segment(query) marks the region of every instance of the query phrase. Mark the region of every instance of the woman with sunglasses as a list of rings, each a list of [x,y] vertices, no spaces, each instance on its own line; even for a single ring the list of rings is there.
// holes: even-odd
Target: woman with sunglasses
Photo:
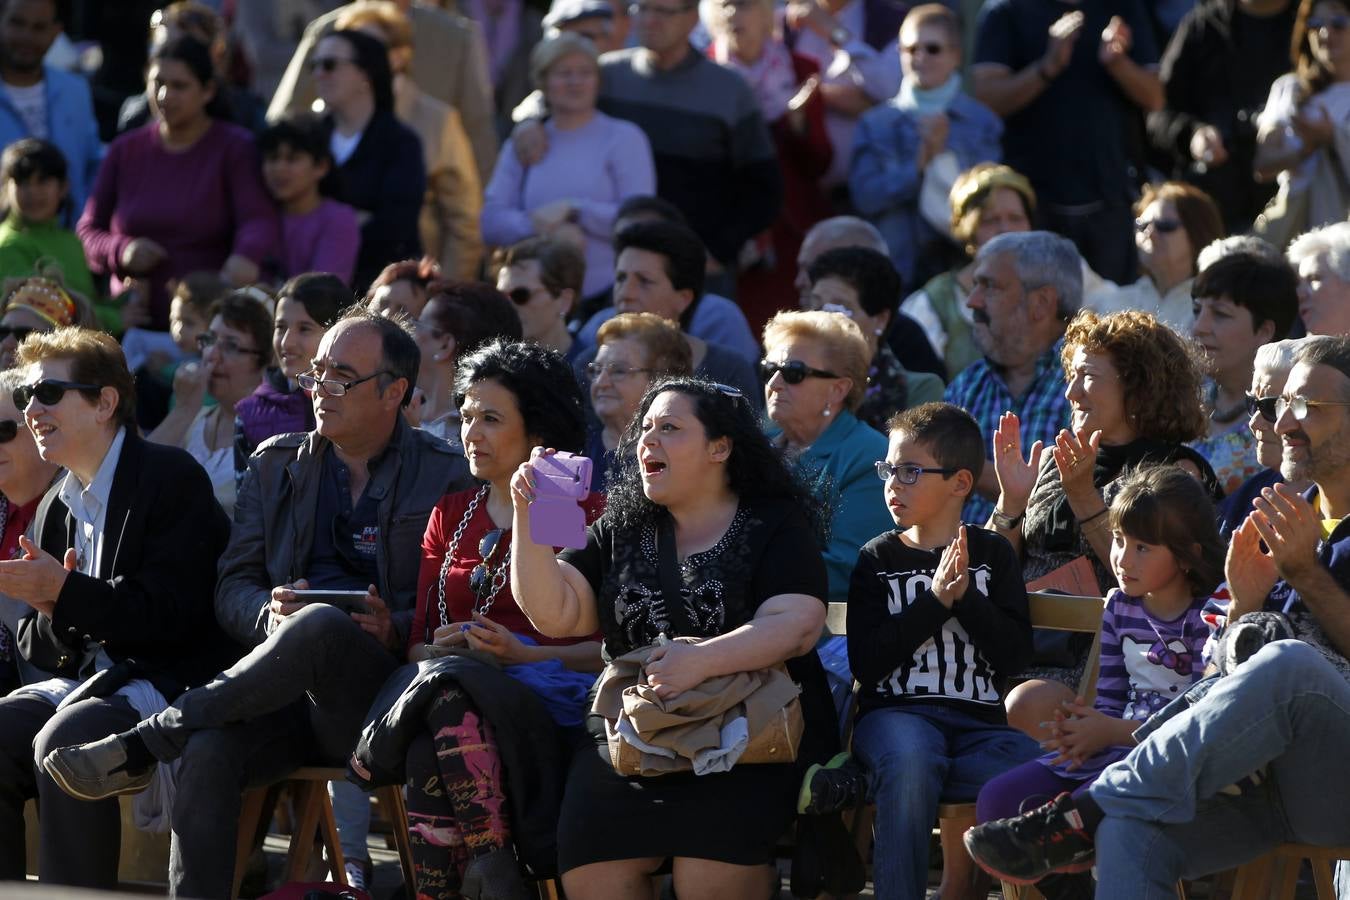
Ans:
[[[672,379],[650,389],[620,447],[621,470],[610,488],[605,515],[588,529],[586,547],[554,552],[529,540],[535,472],[531,462],[521,466],[512,481],[514,512],[512,587],[531,620],[547,635],[584,635],[600,629],[610,659],[656,642],[659,636],[690,638],[653,651],[645,672],[659,699],[671,698],[713,677],[786,663],[790,676],[802,686],[801,704],[805,727],[795,764],[735,764],[730,771],[628,778],[616,773],[607,750],[603,720],[588,719],[588,742],[573,755],[558,825],[558,864],[568,898],[652,898],[651,876],[671,857],[675,890],[683,900],[717,897],[759,898],[777,891],[771,864],[776,843],[794,818],[797,789],[807,765],[827,759],[837,747],[837,731],[815,644],[824,624],[826,579],[819,551],[818,504],[766,439],[753,408],[737,389],[693,379]],[[670,551],[680,597],[670,598],[663,589],[659,546]]]
[[[1252,510],[1254,500],[1261,495],[1263,489],[1284,482],[1281,467],[1283,452],[1282,440],[1275,430],[1277,404],[1294,363],[1295,353],[1305,339],[1277,341],[1262,345],[1255,353],[1250,391],[1246,395],[1247,425],[1255,439],[1256,459],[1263,468],[1226,496],[1218,508],[1220,533],[1226,541]],[[1305,481],[1289,485],[1301,494],[1308,486]]]
[[[1221,213],[1211,197],[1198,188],[1183,182],[1167,182],[1146,185],[1135,207],[1135,239],[1142,276],[1135,283],[1117,288],[1109,285],[1086,296],[1085,306],[1103,315],[1130,309],[1150,312],[1183,335],[1189,332],[1193,322],[1191,287],[1198,268],[1198,257],[1201,249],[1226,236]]]
[[[1112,537],[1106,513],[1121,474],[1145,464],[1176,464],[1200,480],[1215,502],[1223,496],[1214,472],[1206,458],[1185,444],[1204,433],[1207,419],[1201,402],[1202,367],[1191,345],[1150,314],[1130,311],[1100,317],[1085,309],[1069,323],[1060,352],[1070,410],[1070,428],[1061,431],[1054,445],[1043,450],[1039,440],[1030,449],[1022,446],[1017,415],[1005,412],[993,437],[993,462],[1001,494],[987,526],[1005,536],[1021,554],[1024,578],[1029,584],[1083,558],[1090,565],[1095,587],[1077,590],[1104,596],[1116,582],[1109,566]],[[1075,696],[1070,686],[1080,683],[1089,642],[1037,633],[1034,662],[1005,700],[1009,722],[1040,741],[1051,737],[1040,726],[1053,720],[1055,710]]]
[[[496,340],[460,361],[455,391],[461,412],[461,436],[472,473],[483,485],[443,497],[431,513],[424,539],[418,586],[419,603],[410,633],[409,659],[415,662],[467,647],[533,687],[558,728],[578,729],[583,718],[585,693],[601,666],[598,642],[586,636],[555,638],[540,634],[516,603],[511,583],[513,522],[510,479],[537,445],[579,452],[584,432],[581,391],[567,364],[555,353],[534,345]],[[476,707],[458,687],[442,690],[426,713],[426,730],[406,748],[409,822],[420,896],[454,897],[484,877],[495,891],[481,896],[516,897],[504,888],[520,879],[510,841],[523,797],[508,798],[489,712]],[[588,522],[599,516],[603,497],[592,492],[583,504]],[[540,748],[538,765],[557,756],[553,748]],[[556,810],[531,809],[530,816],[556,816]],[[531,753],[530,748],[502,748],[506,751]],[[553,691],[543,686],[551,678]]]
[[[1282,245],[1304,230],[1344,220],[1350,191],[1350,82],[1350,4],[1341,0],[1301,0],[1293,27],[1293,71],[1276,79],[1256,122],[1258,130],[1255,168],[1258,179],[1279,181],[1279,193],[1257,221],[1258,229],[1265,225],[1264,236]]]
[[[461,452],[458,402],[454,399],[458,360],[494,338],[517,342],[523,338],[520,319],[512,303],[496,289],[482,283],[437,281],[428,286],[430,295],[415,323],[414,336],[421,353],[417,389],[421,396],[421,404],[417,409],[417,426],[444,439]]]
[[[233,514],[236,490],[235,445],[236,405],[256,391],[272,358],[272,320],[267,309],[249,293],[232,292],[211,305],[209,329],[197,337],[197,345],[202,354],[200,361],[181,364],[174,374],[174,407],[146,438],[152,442],[184,448],[208,472],[218,500],[228,516]],[[216,401],[214,405],[205,404],[207,394]]]
[[[91,327],[96,324],[92,310],[75,295],[65,290],[58,272],[47,272],[43,274],[9,282],[6,286],[4,297],[0,302],[0,370],[7,370],[14,366],[18,345],[30,334],[36,332],[48,332],[60,327],[77,324]]]
[[[581,250],[569,242],[555,238],[535,237],[526,239],[499,252],[496,262],[500,264],[496,280],[497,288],[512,301],[521,320],[523,337],[562,354],[572,364],[584,349],[574,338],[567,323],[570,312],[582,297],[586,262]]]

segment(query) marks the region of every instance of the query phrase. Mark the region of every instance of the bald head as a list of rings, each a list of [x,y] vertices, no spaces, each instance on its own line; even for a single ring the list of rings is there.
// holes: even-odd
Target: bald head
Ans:
[[[853,216],[838,216],[821,221],[809,230],[801,245],[797,259],[798,270],[794,284],[799,292],[800,305],[808,309],[807,299],[811,288],[807,270],[817,257],[830,250],[847,247],[861,247],[878,252],[889,257],[889,250],[883,237],[876,227],[863,219]]]

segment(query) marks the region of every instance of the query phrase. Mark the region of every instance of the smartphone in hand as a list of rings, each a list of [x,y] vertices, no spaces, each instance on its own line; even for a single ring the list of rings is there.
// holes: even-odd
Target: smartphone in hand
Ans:
[[[332,605],[348,613],[370,614],[371,610],[366,603],[367,592],[363,590],[333,590],[314,589],[310,590],[292,590],[297,601],[325,603]]]
[[[589,493],[592,471],[592,461],[586,456],[565,452],[547,454],[537,453],[533,456],[534,472],[534,499],[530,504],[530,538],[536,544],[557,547],[581,548],[586,545],[585,514],[579,504]]]

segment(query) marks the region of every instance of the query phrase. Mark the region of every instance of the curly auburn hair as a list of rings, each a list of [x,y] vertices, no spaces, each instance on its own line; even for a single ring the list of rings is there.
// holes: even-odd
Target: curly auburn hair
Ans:
[[[1202,367],[1192,347],[1151,313],[1127,311],[1101,316],[1084,309],[1076,315],[1067,328],[1061,353],[1061,360],[1067,377],[1074,354],[1079,350],[1108,355],[1120,376],[1125,412],[1137,436],[1169,443],[1182,443],[1198,439],[1208,432],[1208,421],[1202,402]]]

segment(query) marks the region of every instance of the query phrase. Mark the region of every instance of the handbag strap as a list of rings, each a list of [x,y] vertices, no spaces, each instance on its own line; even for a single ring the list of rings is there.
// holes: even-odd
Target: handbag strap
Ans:
[[[692,626],[684,600],[682,588],[683,584],[678,564],[673,520],[668,514],[663,516],[658,526],[657,537],[658,561],[658,573],[667,616],[674,634],[668,636],[692,635]]]

